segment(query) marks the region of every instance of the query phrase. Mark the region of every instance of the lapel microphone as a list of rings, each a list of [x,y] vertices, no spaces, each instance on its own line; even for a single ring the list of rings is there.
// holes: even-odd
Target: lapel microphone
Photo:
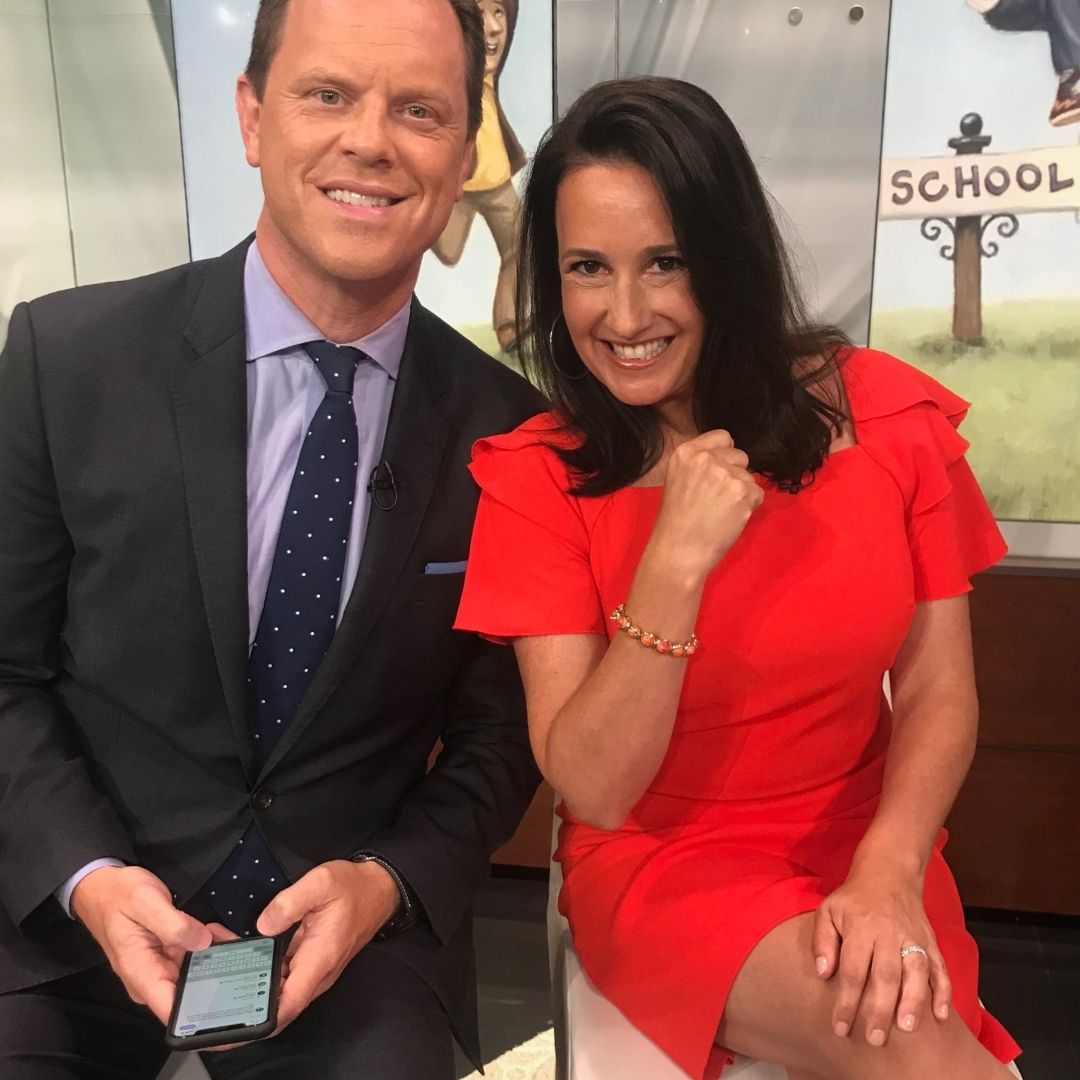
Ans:
[[[387,461],[382,461],[372,470],[367,487],[367,492],[371,495],[373,504],[376,508],[386,511],[394,509],[398,503],[398,490],[391,464]]]

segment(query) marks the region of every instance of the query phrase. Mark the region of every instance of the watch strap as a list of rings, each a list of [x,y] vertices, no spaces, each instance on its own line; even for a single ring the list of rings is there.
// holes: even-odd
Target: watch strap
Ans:
[[[400,901],[398,908],[376,933],[373,939],[377,941],[386,941],[417,923],[422,914],[422,906],[415,892],[394,865],[373,851],[359,851],[349,856],[349,861],[358,863],[365,862],[373,862],[383,868],[393,879],[399,891]]]

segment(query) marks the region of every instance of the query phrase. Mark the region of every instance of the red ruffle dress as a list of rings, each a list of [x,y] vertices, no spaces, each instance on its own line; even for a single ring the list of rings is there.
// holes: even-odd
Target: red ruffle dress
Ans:
[[[669,749],[659,772],[623,827],[608,833],[564,817],[557,854],[566,878],[560,900],[584,968],[601,992],[694,1078],[715,1077],[731,1059],[713,1043],[729,989],[747,955],[770,928],[812,909],[845,879],[853,854],[877,808],[892,723],[881,683],[907,633],[915,603],[967,593],[970,576],[1001,559],[1006,547],[964,456],[968,444],[956,430],[969,405],[922,372],[884,353],[852,348],[844,355],[842,371],[857,444],[829,455],[813,483],[794,496],[764,481],[765,500],[708,581],[695,627],[704,647],[689,663]],[[543,414],[510,433],[477,442],[471,470],[482,491],[457,626],[495,638],[616,631],[606,615],[625,599],[661,503],[661,487],[629,487],[602,497],[575,497],[567,470],[549,446],[553,419]],[[925,905],[954,983],[954,1006],[978,1038],[1002,1061],[1013,1060],[1020,1048],[977,1001],[978,959],[950,872],[941,854],[943,832],[926,875]]]

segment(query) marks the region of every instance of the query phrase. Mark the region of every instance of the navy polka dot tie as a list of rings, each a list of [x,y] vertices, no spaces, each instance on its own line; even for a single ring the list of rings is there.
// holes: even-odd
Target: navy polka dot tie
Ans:
[[[258,768],[264,764],[295,713],[335,634],[355,494],[358,459],[358,436],[352,393],[357,364],[366,357],[359,350],[322,341],[303,346],[327,384],[327,391],[312,420],[302,446],[285,507],[262,612],[248,667],[248,714]],[[228,858],[203,889],[204,896],[226,926],[240,934],[250,933],[258,916],[270,899],[288,883],[257,826],[253,822]]]

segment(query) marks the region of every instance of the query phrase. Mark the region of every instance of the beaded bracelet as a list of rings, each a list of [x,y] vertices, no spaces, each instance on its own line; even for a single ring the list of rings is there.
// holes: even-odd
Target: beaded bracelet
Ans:
[[[693,656],[701,643],[694,633],[686,642],[674,643],[656,634],[644,631],[634,623],[626,613],[624,604],[620,604],[609,617],[611,621],[615,622],[619,630],[638,640],[642,646],[653,649],[659,653],[678,658]]]

